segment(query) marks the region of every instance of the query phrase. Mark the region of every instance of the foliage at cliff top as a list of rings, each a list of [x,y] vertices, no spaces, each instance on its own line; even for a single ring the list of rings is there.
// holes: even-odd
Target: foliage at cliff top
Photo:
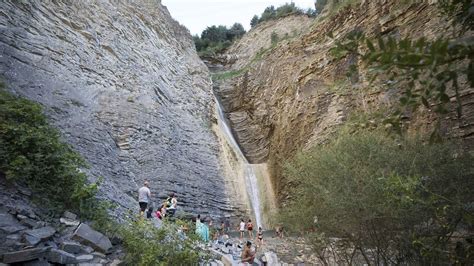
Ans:
[[[97,184],[88,184],[86,175],[79,170],[87,166],[81,156],[62,140],[58,131],[49,125],[40,105],[31,101],[15,96],[4,90],[2,85],[0,89],[0,174],[5,175],[7,179],[25,184],[35,192],[34,196],[44,204],[59,211],[66,208],[78,211],[82,213],[90,212],[97,207],[94,197],[97,190]]]
[[[225,26],[216,26],[214,25],[206,28],[202,33],[200,37],[197,35],[193,36],[194,42],[199,55],[202,56],[211,56],[222,52],[226,49],[231,45],[233,41],[241,37],[246,32],[243,26],[239,23],[235,23],[230,29]]]
[[[266,8],[260,16],[255,15],[251,20],[250,24],[252,28],[262,22],[276,19],[290,15],[306,15],[312,17],[316,16],[316,11],[310,8],[306,10],[299,8],[293,3],[286,3],[281,6],[276,8],[272,5]]]

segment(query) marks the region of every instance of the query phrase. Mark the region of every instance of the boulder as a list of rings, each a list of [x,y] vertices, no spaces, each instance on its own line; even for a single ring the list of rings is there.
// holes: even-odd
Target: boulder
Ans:
[[[8,213],[0,213],[0,231],[4,231],[7,234],[12,234],[22,230],[27,229],[26,227],[20,224],[16,218],[12,215]]]
[[[265,255],[267,265],[278,265],[278,260],[277,255],[273,252],[269,251],[264,253]]]
[[[69,253],[74,254],[78,254],[84,251],[83,246],[80,244],[75,242],[69,241],[63,241],[65,242],[61,243],[61,249]]]
[[[76,257],[77,262],[79,263],[86,262],[90,261],[94,259],[94,256],[89,254],[84,254],[86,255],[81,255]]]
[[[110,242],[109,238],[99,232],[94,230],[86,224],[82,223],[75,231],[72,238],[79,241],[81,243],[92,246],[96,250],[106,253],[109,251],[112,246],[111,242]]]
[[[221,247],[221,251],[225,254],[229,254],[230,252],[229,248],[225,247]]]
[[[31,236],[41,239],[39,240],[44,240],[48,239],[54,235],[56,231],[55,229],[50,226],[46,226],[41,228],[29,230],[25,231],[25,235]]]
[[[63,215],[64,218],[71,220],[75,220],[77,219],[77,215],[71,212],[67,211],[65,211]]]
[[[48,266],[52,265],[52,264],[45,260],[32,260],[34,261],[29,261],[21,264],[24,266]]]
[[[27,244],[31,246],[35,246],[36,245],[40,242],[41,242],[41,239],[35,236],[25,234],[24,237],[24,239]]]
[[[10,252],[3,254],[3,262],[8,264],[12,263],[16,263],[28,261],[37,259],[46,256],[50,248],[48,247],[46,248],[33,248],[19,251],[11,252]]]
[[[66,218],[60,218],[60,223],[64,224],[68,226],[77,226],[81,223],[79,221]]]
[[[53,263],[64,264],[70,264],[77,263],[76,257],[74,255],[62,250],[55,249],[51,249],[48,254],[48,261],[49,261]]]
[[[109,265],[110,266],[119,266],[122,262],[122,261],[118,259],[114,259]]]

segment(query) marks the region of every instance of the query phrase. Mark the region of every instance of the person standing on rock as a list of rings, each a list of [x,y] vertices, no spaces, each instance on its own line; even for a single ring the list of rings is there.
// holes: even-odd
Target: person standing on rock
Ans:
[[[249,219],[247,225],[248,234],[250,239],[254,238],[253,237],[253,225],[251,219]]]
[[[262,227],[259,227],[257,234],[257,238],[259,245],[263,245],[263,232]]]
[[[146,181],[144,182],[144,186],[139,189],[138,194],[138,198],[140,209],[140,216],[143,216],[145,211],[147,208],[151,200],[151,192],[149,188],[149,183],[150,182]]]
[[[245,223],[243,219],[241,219],[241,221],[239,225],[240,237],[240,239],[243,239],[245,228]]]

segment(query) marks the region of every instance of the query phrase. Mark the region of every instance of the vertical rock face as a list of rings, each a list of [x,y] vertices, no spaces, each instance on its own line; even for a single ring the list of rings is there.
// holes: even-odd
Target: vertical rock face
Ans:
[[[150,181],[153,200],[159,204],[169,192],[176,192],[181,206],[186,210],[195,213],[222,215],[234,211],[225,195],[224,181],[220,174],[218,159],[219,150],[214,136],[210,130],[214,106],[207,69],[197,56],[189,32],[172,19],[166,8],[157,1],[12,1],[0,2],[0,74],[5,80],[9,90],[41,103],[54,124],[59,127],[65,137],[86,159],[90,165],[89,173],[92,178],[104,177],[100,195],[116,202],[122,207],[136,209],[136,191],[146,178]]]

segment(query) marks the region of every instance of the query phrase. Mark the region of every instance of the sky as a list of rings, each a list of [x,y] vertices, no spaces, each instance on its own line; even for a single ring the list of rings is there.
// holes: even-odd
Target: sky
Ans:
[[[191,34],[196,34],[200,35],[203,30],[208,26],[215,25],[224,25],[230,27],[236,22],[241,23],[247,31],[250,29],[250,21],[254,15],[260,15],[267,6],[274,5],[276,8],[292,0],[162,0],[162,4],[166,6],[170,12],[173,18],[190,30]],[[314,4],[315,0],[293,0],[296,6],[305,9],[310,8],[314,8]]]

